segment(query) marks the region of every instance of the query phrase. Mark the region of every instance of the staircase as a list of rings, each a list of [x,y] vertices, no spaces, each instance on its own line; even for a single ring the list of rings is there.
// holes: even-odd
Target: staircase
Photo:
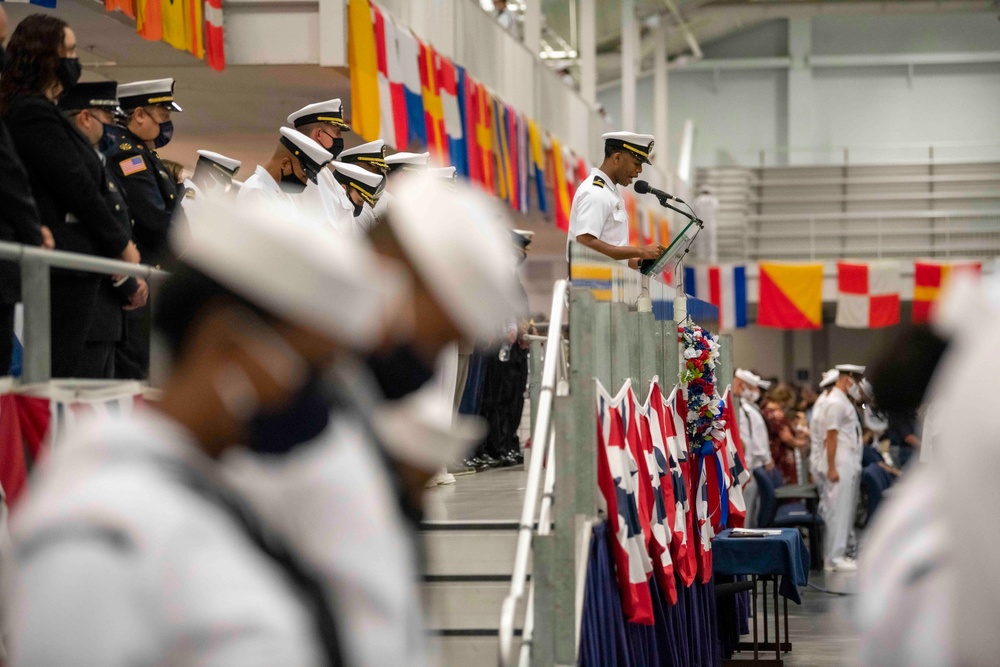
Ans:
[[[510,588],[518,524],[516,520],[443,521],[425,522],[421,528],[427,559],[423,585],[424,602],[430,616],[428,623],[440,664],[447,667],[491,667],[498,662],[498,633],[501,605]],[[518,624],[524,617],[523,599],[517,614]],[[482,502],[487,505],[491,499],[483,496]]]

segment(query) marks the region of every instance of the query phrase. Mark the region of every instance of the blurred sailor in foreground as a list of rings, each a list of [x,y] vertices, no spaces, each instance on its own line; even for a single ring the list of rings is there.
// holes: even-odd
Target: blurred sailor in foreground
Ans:
[[[643,164],[649,164],[654,142],[652,136],[625,132],[612,132],[601,135],[605,142],[604,160],[600,167],[592,169],[590,176],[581,183],[574,196],[571,209],[567,245],[567,259],[569,260],[569,242],[573,241],[616,260],[656,259],[664,249],[661,245],[632,246],[628,244],[628,215],[619,186],[626,187],[641,173]]]
[[[317,175],[325,164],[330,162],[331,156],[323,147],[308,137],[292,129],[281,126],[279,142],[270,160],[264,165],[258,165],[253,173],[243,184],[236,198],[238,204],[252,207],[260,204],[275,205],[283,207],[299,202],[292,197],[301,194],[309,183],[316,183]]]
[[[458,458],[482,431],[477,421],[460,420],[453,425],[453,395],[430,384],[436,359],[450,342],[491,337],[515,311],[516,297],[508,239],[497,204],[464,186],[450,192],[434,179],[415,177],[399,188],[392,213],[372,231],[371,242],[378,254],[406,265],[414,287],[412,298],[398,307],[393,334],[382,340],[376,355],[341,362],[336,369],[341,402],[328,431],[290,458],[270,460],[260,457],[233,457],[232,475],[255,503],[321,571],[345,622],[345,650],[352,664],[371,666],[420,666],[428,663],[425,617],[418,594],[419,552],[418,534],[424,484],[445,462]]]
[[[9,617],[13,619],[13,663],[20,665],[138,665],[327,666],[344,664],[341,648],[346,633],[332,610],[337,602],[278,536],[269,531],[220,477],[217,458],[240,442],[257,452],[284,453],[321,431],[328,424],[329,404],[317,388],[316,377],[345,350],[379,337],[386,307],[398,298],[396,274],[361,245],[332,237],[290,211],[275,216],[265,209],[237,213],[222,205],[200,209],[202,219],[174,233],[173,249],[185,258],[159,293],[155,325],[171,356],[160,399],[130,415],[99,421],[75,433],[46,460],[12,528],[19,570]]]
[[[344,119],[341,101],[339,98],[311,104],[287,116],[287,122],[293,125],[296,130],[305,135],[331,153],[334,159],[338,158],[344,148],[343,132],[349,131],[349,126]]]

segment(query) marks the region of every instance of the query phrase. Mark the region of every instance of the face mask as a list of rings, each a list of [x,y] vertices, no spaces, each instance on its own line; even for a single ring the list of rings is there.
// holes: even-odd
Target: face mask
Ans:
[[[172,121],[167,121],[159,124],[160,131],[156,138],[153,141],[155,148],[161,148],[167,145],[170,141],[172,137],[174,129],[173,126]]]
[[[336,159],[344,149],[344,139],[335,137],[334,136],[332,145],[329,151]]]
[[[285,454],[297,447],[318,437],[328,426],[331,408],[331,403],[325,394],[319,377],[313,374],[291,400],[285,405],[277,410],[260,412],[253,416],[246,428],[246,448],[259,454],[274,456]]]
[[[291,194],[299,194],[303,192],[305,188],[305,184],[301,182],[296,175],[292,172],[286,175],[282,173],[279,185],[280,188],[283,192]]]
[[[409,345],[404,344],[384,353],[374,354],[367,357],[365,362],[375,379],[387,400],[397,400],[418,390],[434,376],[434,368],[422,360]]]
[[[858,384],[852,383],[848,389],[848,394],[853,400],[859,404],[863,402],[863,397],[862,393]]]
[[[123,135],[122,129],[116,125],[110,124],[103,124],[103,131],[102,136],[98,143],[98,150],[102,153],[107,154],[115,150],[121,142]]]
[[[57,77],[64,91],[74,86],[79,80],[82,72],[82,68],[78,58],[62,58],[57,71]]]
[[[364,203],[363,203],[359,205],[358,204],[354,205],[354,210],[353,215],[355,218],[359,217],[362,213],[364,209]]]

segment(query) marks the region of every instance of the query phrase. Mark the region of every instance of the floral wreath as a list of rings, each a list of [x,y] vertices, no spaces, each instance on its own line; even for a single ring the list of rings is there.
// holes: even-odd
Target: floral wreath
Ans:
[[[716,337],[689,320],[678,326],[679,342],[684,344],[683,356],[685,367],[680,376],[680,380],[687,386],[687,398],[688,412],[686,422],[691,452],[701,452],[706,445],[714,447],[716,442],[724,442],[726,424],[724,415],[725,404],[718,394],[716,380],[716,367],[719,356],[719,345]]]

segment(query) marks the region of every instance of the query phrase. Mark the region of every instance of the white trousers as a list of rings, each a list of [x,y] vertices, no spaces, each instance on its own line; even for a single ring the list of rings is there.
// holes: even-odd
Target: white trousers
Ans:
[[[824,547],[824,556],[825,564],[829,564],[834,560],[845,556],[851,531],[855,520],[860,481],[860,471],[853,467],[840,472],[840,480],[836,483],[831,483],[825,474],[821,473],[817,475],[819,481],[821,494],[819,512],[826,523],[826,533]]]

